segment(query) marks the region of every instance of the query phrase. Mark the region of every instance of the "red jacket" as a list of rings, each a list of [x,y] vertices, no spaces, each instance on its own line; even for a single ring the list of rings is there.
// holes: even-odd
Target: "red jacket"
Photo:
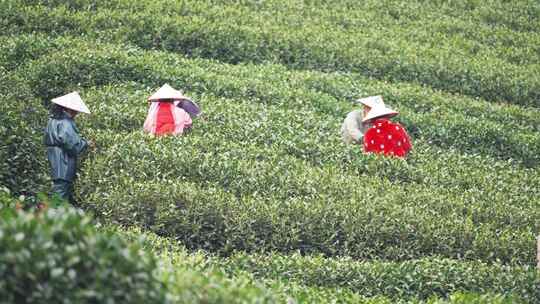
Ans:
[[[364,152],[368,153],[372,152],[390,156],[405,157],[412,147],[410,139],[404,128],[398,123],[392,122],[387,119],[378,119],[373,122],[372,127],[367,131],[364,137]]]

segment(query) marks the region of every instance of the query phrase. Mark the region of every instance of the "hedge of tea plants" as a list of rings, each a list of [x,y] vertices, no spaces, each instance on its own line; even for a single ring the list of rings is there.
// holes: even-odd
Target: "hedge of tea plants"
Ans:
[[[154,273],[157,263],[155,258],[135,244],[129,245],[116,235],[97,233],[92,226],[89,217],[82,217],[77,211],[64,207],[48,210],[38,213],[28,212],[14,209],[16,200],[11,198],[4,190],[0,190],[0,277],[0,303],[166,303],[167,289]]]
[[[47,179],[47,173],[45,165],[45,153],[42,147],[43,128],[47,118],[47,112],[41,104],[40,100],[32,96],[26,83],[15,77],[9,80],[3,75],[0,85],[0,97],[3,104],[0,113],[0,165],[0,183],[18,194],[34,194],[43,190]]]
[[[40,3],[20,1],[8,1],[3,4],[2,27],[6,33],[42,32],[52,35],[83,35],[99,41],[118,41],[150,49],[157,49],[181,53],[190,56],[216,59],[227,62],[279,63],[292,68],[352,72],[371,77],[393,81],[409,81],[448,91],[500,101],[538,107],[540,80],[539,50],[540,35],[531,28],[540,24],[538,16],[539,6],[537,2],[507,3],[492,0],[489,4],[464,7],[451,3],[427,3],[420,1],[405,5],[389,1],[369,1],[328,5],[294,1],[284,4],[280,1],[267,1],[259,3],[215,3],[208,1],[186,1],[175,3],[164,1],[151,2],[109,1],[103,4],[95,1],[82,1],[73,4],[45,1]],[[509,14],[501,17],[501,11]]]
[[[27,78],[36,95],[46,99],[78,86],[90,86],[119,81],[132,81],[143,82],[145,87],[168,81],[178,83],[187,90],[233,98],[244,98],[263,104],[285,105],[291,109],[310,108],[323,114],[339,115],[349,106],[338,101],[358,95],[371,94],[375,92],[388,91],[388,100],[398,106],[403,113],[416,118],[414,122],[404,121],[415,136],[421,133],[428,135],[434,144],[457,147],[468,152],[486,152],[499,158],[514,159],[529,167],[538,164],[537,150],[539,146],[537,116],[538,111],[509,106],[491,106],[486,103],[470,105],[476,101],[468,99],[462,100],[453,97],[445,96],[414,85],[403,84],[389,85],[364,78],[313,72],[297,72],[286,70],[279,66],[236,66],[224,65],[202,60],[189,60],[179,56],[156,52],[145,52],[135,49],[126,49],[120,46],[102,44],[96,48],[89,45],[67,49],[59,47],[57,51],[21,68],[20,74]],[[514,112],[516,117],[507,117],[505,113]],[[448,116],[447,121],[439,119],[440,115]],[[299,100],[297,104],[291,105],[291,100]],[[79,40],[73,40],[73,44],[81,44]],[[276,91],[276,85],[284,89]],[[174,70],[169,69],[171,65],[176,66]],[[453,113],[448,113],[448,108],[452,109]],[[230,79],[231,74],[238,77]]]
[[[110,229],[97,229],[92,226],[100,225],[89,216],[69,207],[51,208],[39,210],[33,210],[23,196],[17,199],[11,196],[3,186],[0,190],[0,272],[2,276],[0,296],[0,303],[191,303],[275,303],[276,299],[270,291],[261,284],[254,282],[244,275],[229,279],[220,272],[208,269],[204,271],[177,267],[164,255],[157,257],[153,251],[145,249],[141,246],[148,242],[133,234],[128,237],[122,236]],[[49,206],[61,202],[41,201]]]
[[[287,256],[272,255],[266,256],[240,254],[223,260],[225,269],[234,273],[246,271],[252,273],[259,277],[298,282],[308,285],[331,287],[345,287],[366,296],[383,295],[396,299],[413,297],[426,298],[435,295],[445,296],[456,291],[472,291],[482,293],[518,294],[520,298],[532,303],[540,300],[540,294],[537,287],[540,282],[540,278],[537,271],[532,267],[526,270],[519,268],[510,268],[498,265],[488,265],[476,262],[466,262],[435,258],[408,261],[400,263],[370,262],[356,262],[349,259],[327,259],[319,257],[306,258],[299,255]]]
[[[151,253],[140,251],[140,229],[128,233],[114,229],[115,234],[120,233],[129,243],[106,231],[97,231],[89,226],[96,224],[87,217],[82,217],[79,212],[66,208],[51,209],[36,213],[14,209],[15,205],[25,203],[11,198],[2,189],[0,201],[2,224],[0,228],[0,240],[2,247],[0,254],[0,270],[3,274],[1,303],[21,302],[38,303],[44,301],[88,303],[99,301],[130,303],[269,303],[288,301],[318,303],[333,301],[352,303],[389,303],[405,299],[419,301],[424,295],[396,298],[391,294],[387,297],[381,296],[389,293],[384,291],[374,298],[362,296],[354,290],[342,287],[318,286],[307,280],[303,282],[282,281],[286,276],[276,279],[258,279],[258,273],[246,271],[246,257],[236,256],[227,262],[200,254],[189,254],[175,243],[151,235],[142,239],[143,248]],[[452,294],[449,303],[459,303],[458,298],[477,299],[484,303],[509,299],[525,299],[510,293],[488,296],[477,294]],[[443,302],[432,296],[431,304]],[[275,257],[278,262],[283,262],[283,257]],[[159,264],[153,256],[154,253],[158,255]],[[293,256],[291,261],[300,259]]]
[[[379,257],[398,260],[438,254],[449,257],[531,263],[534,259],[534,232],[538,229],[537,188],[529,186],[538,183],[537,164],[538,152],[537,118],[529,111],[510,106],[528,124],[512,123],[501,114],[507,107],[478,102],[477,112],[485,111],[485,120],[470,118],[453,109],[464,109],[467,101],[444,101],[447,95],[437,92],[427,95],[412,85],[390,98],[408,116],[404,123],[418,139],[416,151],[409,162],[357,157],[358,151],[341,148],[337,134],[341,117],[351,107],[339,100],[357,90],[371,94],[383,89],[398,90],[391,84],[363,79],[357,82],[337,74],[292,71],[279,66],[233,66],[205,60],[186,59],[181,56],[104,44],[94,48],[62,48],[20,66],[11,76],[25,76],[34,97],[50,96],[77,86],[88,87],[86,98],[97,114],[81,121],[81,127],[98,140],[101,152],[89,156],[81,181],[83,195],[89,204],[117,223],[142,225],[163,234],[177,236],[189,246],[226,253],[236,249],[251,251],[257,249],[319,253],[367,258]],[[161,82],[184,83],[208,110],[205,122],[188,137],[158,140],[147,138],[139,132],[146,110],[145,97]],[[442,125],[438,115],[448,111],[449,121]],[[509,142],[489,138],[489,134],[505,135]],[[351,210],[369,211],[351,218]],[[170,184],[185,183],[193,186],[171,188]],[[104,83],[129,82],[102,87]],[[439,113],[426,107],[441,107]],[[148,185],[147,179],[154,180],[157,185]],[[321,219],[326,219],[326,225],[319,225]],[[521,141],[517,148],[511,141]],[[187,200],[184,205],[173,200]]]
[[[200,258],[204,266],[181,262],[182,258],[192,259],[191,253],[159,256],[171,264],[163,266],[161,276],[176,301],[223,302],[330,302],[392,303],[401,299],[438,303],[538,301],[538,274],[531,268],[535,261],[535,236],[540,232],[540,137],[538,41],[537,2],[444,2],[344,1],[332,5],[322,2],[276,1],[227,3],[204,1],[167,2],[163,1],[8,1],[0,2],[0,182],[16,194],[32,195],[50,188],[41,136],[51,98],[77,89],[94,114],[76,119],[83,136],[97,141],[97,149],[83,156],[76,192],[85,207],[107,223],[150,231],[182,243],[188,251],[202,249],[220,257]],[[339,127],[356,97],[383,94],[386,102],[401,112],[397,119],[413,137],[414,149],[406,161],[362,155],[357,147],[346,147],[340,142]],[[153,139],[140,131],[147,109],[146,97],[165,82],[182,89],[202,106],[204,113],[185,137]]]
[[[233,278],[248,278],[272,290],[279,300],[285,294],[299,302],[319,302],[332,301],[362,303],[368,300],[373,303],[406,301],[410,302],[423,301],[430,299],[443,299],[449,296],[456,302],[461,297],[466,304],[465,299],[481,301],[477,295],[499,295],[494,297],[487,297],[485,301],[507,300],[511,303],[530,302],[537,302],[540,295],[537,289],[539,277],[534,268],[507,267],[498,264],[488,265],[477,261],[465,263],[455,260],[433,258],[409,261],[402,263],[393,263],[378,261],[356,261],[348,258],[328,259],[320,256],[284,255],[273,254],[255,255],[237,253],[227,258],[220,258],[201,251],[191,253],[171,239],[160,237],[150,233],[144,233],[144,248],[170,260],[175,269],[195,269],[200,272],[219,271]],[[138,238],[142,232],[139,228],[125,230],[114,230],[129,239]]]

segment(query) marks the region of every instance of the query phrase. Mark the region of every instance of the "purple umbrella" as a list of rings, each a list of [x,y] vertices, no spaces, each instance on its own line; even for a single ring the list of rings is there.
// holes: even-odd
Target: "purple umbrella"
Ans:
[[[192,118],[195,117],[199,116],[201,112],[200,107],[193,101],[185,99],[183,99],[178,102],[177,106],[185,110]]]

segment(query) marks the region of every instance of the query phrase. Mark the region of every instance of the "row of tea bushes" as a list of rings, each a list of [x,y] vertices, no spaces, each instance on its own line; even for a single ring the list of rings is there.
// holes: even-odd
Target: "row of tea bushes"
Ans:
[[[25,81],[17,77],[8,77],[8,71],[0,79],[0,167],[0,184],[19,194],[34,194],[43,190],[43,186],[47,184],[47,169],[45,165],[46,155],[42,146],[42,130],[45,125],[47,117],[47,112],[38,99],[34,98],[30,88]]]
[[[140,237],[131,235],[128,242],[117,234],[110,231],[95,230],[92,219],[69,207],[62,207],[39,212],[15,210],[16,205],[25,202],[12,198],[4,189],[0,189],[0,274],[3,278],[0,282],[0,303],[143,303],[277,303],[295,296],[276,287],[271,291],[262,284],[253,281],[250,276],[237,276],[231,279],[218,270],[206,269],[197,270],[192,267],[178,267],[179,261],[163,254],[156,256],[154,252],[141,249]],[[312,291],[307,294],[314,302],[324,303],[333,296],[339,298],[350,297],[351,291],[344,296],[328,290],[326,294]],[[366,301],[364,303],[387,303],[379,301]],[[300,287],[290,287],[295,290],[301,290]],[[355,299],[363,299],[357,295]]]
[[[24,200],[12,198],[4,188],[0,188],[0,285],[0,303],[147,303],[277,303],[276,297],[261,284],[254,283],[248,276],[238,276],[230,280],[220,272],[211,270],[201,271],[184,267],[179,269],[163,256],[158,256],[150,250],[143,250],[140,238],[132,235],[128,238],[119,236],[116,232],[95,228],[96,223],[91,217],[84,215],[79,211],[66,206],[42,211],[28,210],[16,210],[17,206],[26,204]]]
[[[367,76],[394,81],[408,81],[425,84],[438,89],[480,97],[494,101],[503,101],[537,107],[540,82],[537,61],[525,66],[521,62],[536,55],[523,52],[522,59],[510,59],[520,65],[501,60],[507,56],[516,56],[516,50],[506,45],[478,45],[458,35],[453,35],[444,23],[438,28],[438,18],[425,20],[434,24],[429,31],[413,22],[408,31],[403,32],[403,25],[398,23],[384,30],[389,24],[377,24],[385,18],[364,18],[369,24],[361,24],[366,31],[335,30],[341,26],[334,21],[322,20],[318,24],[309,20],[301,21],[304,13],[296,11],[293,15],[282,14],[281,23],[266,17],[267,9],[236,6],[232,8],[211,6],[205,2],[179,5],[168,8],[169,15],[162,18],[155,18],[155,11],[163,12],[163,3],[148,5],[143,10],[129,9],[99,9],[95,11],[72,11],[63,6],[52,8],[41,6],[21,7],[24,13],[13,16],[8,13],[3,16],[7,19],[6,32],[23,32],[44,31],[48,33],[83,35],[96,39],[102,38],[134,44],[146,48],[154,48],[183,53],[193,57],[213,58],[232,63],[245,62],[267,62],[280,63],[293,68],[333,71],[352,71]],[[534,45],[540,38],[531,31],[524,36],[518,32],[501,30],[496,39],[504,41],[509,37],[517,36],[513,44]],[[491,28],[477,28],[492,38]],[[356,10],[353,14],[369,14],[374,11]],[[483,51],[494,48],[502,50],[495,54]],[[291,31],[291,23],[303,25]],[[433,35],[432,28],[437,28],[441,31]],[[321,10],[326,19],[332,15]]]
[[[491,293],[511,295],[516,296],[526,302],[532,303],[540,301],[540,293],[537,288],[540,283],[540,277],[535,268],[511,268],[498,265],[489,265],[482,263],[434,258],[404,261],[399,263],[379,262],[359,262],[348,259],[330,259],[319,257],[303,257],[297,254],[291,256],[271,255],[256,255],[238,254],[227,259],[221,259],[222,264],[230,273],[245,272],[253,273],[256,277],[282,280],[286,282],[301,282],[307,285],[333,287],[345,287],[366,296],[384,295],[388,297],[397,299],[418,297],[424,299],[435,296],[445,297],[458,291],[463,292]]]
[[[525,206],[521,201],[528,197],[535,197],[534,189],[522,183],[521,179],[527,179],[531,185],[537,183],[539,177],[536,170],[517,167],[507,162],[502,162],[476,155],[460,154],[459,151],[443,150],[435,146],[429,146],[429,140],[414,139],[419,143],[408,162],[386,162],[379,160],[371,162],[367,159],[359,158],[357,149],[335,148],[341,146],[337,133],[341,117],[321,115],[304,110],[288,110],[281,107],[214,97],[206,93],[197,99],[205,109],[204,121],[200,123],[196,122],[196,127],[189,137],[200,137],[206,134],[212,134],[213,138],[222,140],[233,145],[241,145],[248,142],[252,145],[272,149],[272,154],[293,156],[306,161],[315,166],[336,166],[336,170],[352,175],[363,174],[373,175],[389,179],[395,182],[420,183],[426,186],[434,186],[454,190],[458,193],[462,193],[464,189],[482,189],[485,195],[500,193],[501,197],[495,200],[501,202],[506,201],[508,206]],[[87,99],[98,114],[81,122],[84,127],[94,129],[112,129],[119,132],[128,132],[140,129],[144,119],[147,105],[142,101],[150,93],[150,89],[141,89],[141,85],[130,83],[130,84],[87,90]],[[208,148],[203,141],[193,148],[207,154]]]
[[[326,275],[343,267],[350,268],[349,274],[356,271],[371,273],[381,271],[388,272],[397,266],[390,263],[360,263],[347,260],[324,260],[320,257],[308,258],[297,256],[250,256],[243,254],[236,254],[228,261],[199,254],[189,254],[176,244],[153,235],[140,239],[140,229],[124,232],[120,231],[122,239],[110,232],[96,231],[89,217],[81,216],[79,212],[68,208],[60,208],[39,213],[13,210],[16,202],[3,189],[0,195],[0,244],[0,271],[6,279],[1,282],[1,303],[21,302],[30,303],[40,303],[44,300],[51,301],[86,303],[101,301],[129,303],[253,303],[297,302],[326,303],[333,300],[345,303],[389,303],[403,300],[412,301],[407,293],[396,294],[391,291],[400,290],[402,282],[395,278],[405,273],[391,272],[396,280],[386,280],[396,288],[369,292],[366,288],[358,290],[352,283],[358,282],[358,277],[342,288],[330,287],[347,276],[331,275],[326,278],[333,278],[323,284],[321,275]],[[497,290],[496,283],[493,289],[475,289],[478,294],[460,294],[469,287],[461,285],[452,288],[461,292],[451,296],[449,303],[463,303],[459,299],[477,299],[484,303],[496,300],[502,302],[506,297],[482,295],[487,291]],[[433,261],[419,262],[431,271],[440,271],[450,264],[451,275],[447,280],[463,280],[458,270],[467,267],[458,267],[449,262],[438,262]],[[515,283],[501,294],[512,295],[514,290],[521,286],[518,294],[526,300],[527,282],[521,279],[527,272],[513,272]],[[439,289],[430,296],[430,303],[443,303],[435,298],[437,294],[447,295],[444,290]],[[298,267],[304,267],[306,271],[301,278],[304,282],[297,282]],[[530,283],[534,284],[535,276],[529,274]],[[511,275],[509,269],[501,271],[507,276]],[[320,268],[316,264],[322,262],[328,266]],[[281,273],[284,267],[290,268],[290,272]],[[430,294],[426,289],[419,299]],[[467,275],[474,275],[477,269],[472,269]],[[268,276],[260,275],[269,268]],[[484,265],[481,271],[492,270]],[[373,293],[374,298],[364,297]],[[143,252],[140,243],[145,250],[153,253]],[[103,275],[103,280],[95,281]]]
[[[458,3],[442,1],[434,1],[427,3],[420,1],[411,1],[406,5],[396,5],[393,0],[387,1],[367,1],[360,3],[353,1],[343,1],[338,4],[292,1],[285,3],[277,1],[268,1],[256,3],[249,2],[227,3],[213,3],[209,1],[189,1],[173,4],[162,1],[142,1],[134,2],[127,0],[118,0],[103,2],[98,2],[91,0],[78,0],[67,3],[63,1],[39,0],[35,1],[17,0],[12,2],[7,7],[38,5],[51,9],[61,7],[73,12],[89,11],[94,12],[104,9],[119,11],[150,11],[154,12],[161,10],[167,13],[176,13],[186,15],[200,14],[206,12],[207,15],[219,15],[219,11],[226,7],[234,7],[227,13],[233,13],[236,9],[238,15],[253,10],[263,11],[274,10],[285,17],[297,16],[303,9],[310,12],[303,17],[315,18],[328,22],[333,21],[338,28],[365,25],[378,22],[390,27],[404,26],[409,27],[418,27],[410,20],[431,21],[435,18],[446,21],[454,21],[455,29],[450,33],[471,40],[480,41],[487,46],[496,46],[495,42],[508,44],[513,35],[526,34],[534,36],[535,25],[540,22],[540,18],[535,13],[538,9],[538,4],[530,1],[525,1],[518,3],[510,3],[503,1],[490,1],[488,6],[482,3]],[[489,38],[489,31],[505,31],[510,37],[506,40],[499,41]],[[376,20],[357,17],[358,11],[363,11],[364,16],[379,16]],[[342,18],[341,23],[337,22],[338,16]]]
[[[424,87],[403,83],[387,83],[364,78],[353,74],[308,72],[292,71],[278,65],[258,65],[235,66],[220,64],[206,60],[189,60],[184,57],[157,52],[143,52],[125,45],[100,44],[97,46],[90,41],[85,41],[78,38],[50,38],[40,35],[25,35],[18,37],[0,36],[4,45],[0,49],[0,57],[5,66],[18,66],[27,64],[29,60],[38,58],[46,54],[61,52],[67,53],[46,57],[43,61],[52,60],[55,64],[78,51],[84,57],[95,57],[96,63],[94,74],[104,74],[102,65],[107,63],[118,64],[131,64],[134,58],[138,59],[154,57],[138,65],[142,75],[148,65],[150,69],[147,74],[159,72],[159,76],[145,75],[144,81],[152,83],[167,79],[163,74],[167,67],[175,66],[170,77],[188,89],[198,91],[205,85],[207,89],[212,88],[208,82],[215,79],[208,79],[200,84],[200,77],[191,77],[182,70],[189,69],[201,74],[205,69],[208,76],[227,75],[231,72],[235,77],[229,81],[242,85],[242,92],[231,91],[231,88],[223,87],[221,94],[233,93],[252,94],[248,97],[259,99],[263,102],[282,103],[286,102],[291,105],[289,99],[296,96],[295,101],[299,101],[297,87],[325,94],[337,99],[353,99],[373,91],[388,91],[384,96],[399,103],[404,103],[423,113],[429,112],[442,106],[449,109],[467,114],[511,124],[513,128],[532,128],[536,111],[508,105],[491,105],[480,100],[451,95],[437,93]],[[283,92],[263,91],[264,82],[271,79],[289,89]],[[335,111],[335,108],[326,106],[321,102],[315,104],[311,101],[306,105],[317,105],[319,111]],[[237,82],[249,75],[256,79],[246,79],[247,83]],[[71,68],[77,61],[71,60],[64,64]],[[120,70],[118,74],[125,81],[127,76]],[[516,123],[515,118],[523,121],[523,123]],[[226,79],[218,79],[223,83]],[[81,85],[89,85],[84,81]],[[252,88],[244,88],[249,84]],[[44,98],[49,96],[39,94]],[[80,61],[87,62],[81,57]],[[152,63],[157,60],[159,64]]]
[[[222,65],[202,60],[188,60],[176,55],[169,55],[157,52],[144,52],[136,50],[126,50],[119,46],[102,46],[98,49],[84,51],[78,48],[64,50],[30,63],[19,70],[20,75],[27,75],[28,82],[38,97],[48,99],[81,86],[101,85],[118,81],[139,81],[145,84],[144,89],[149,92],[148,86],[154,87],[163,82],[172,82],[194,94],[210,94],[238,99],[246,99],[267,104],[279,104],[294,109],[315,109],[329,115],[341,117],[346,113],[348,106],[342,101],[358,96],[386,92],[388,102],[400,109],[405,125],[415,137],[426,136],[434,144],[445,147],[452,146],[469,153],[486,153],[502,159],[514,159],[528,167],[537,166],[540,146],[537,129],[538,123],[538,111],[507,107],[492,107],[487,103],[470,107],[471,100],[445,96],[434,92],[426,92],[415,86],[402,86],[370,81],[366,79],[312,72],[299,72],[289,71],[278,66],[238,66]],[[514,120],[502,111],[506,110],[515,112]]]
[[[255,66],[237,67],[217,64],[203,60],[186,60],[178,56],[135,50],[122,51],[121,46],[114,47],[103,45],[101,49],[82,52],[77,49],[66,49],[23,66],[17,75],[29,75],[31,88],[49,88],[49,78],[44,78],[48,71],[60,89],[77,85],[70,77],[81,77],[83,86],[98,85],[111,81],[140,80],[146,83],[141,87],[135,83],[122,87],[105,88],[104,92],[88,92],[88,102],[103,115],[81,120],[81,128],[108,128],[108,120],[113,131],[131,131],[141,125],[146,107],[144,99],[152,89],[147,87],[170,75],[180,80],[191,71],[198,71],[200,78],[190,78],[199,88],[194,90],[202,99],[203,108],[208,104],[208,121],[188,137],[200,143],[187,149],[179,156],[171,152],[159,152],[148,164],[143,157],[137,169],[131,165],[139,160],[141,146],[127,140],[124,133],[117,139],[106,132],[98,141],[105,149],[108,142],[121,144],[119,156],[108,158],[103,170],[98,170],[93,162],[88,162],[92,178],[83,178],[90,183],[105,184],[112,182],[109,176],[122,178],[129,172],[138,180],[150,177],[162,177],[151,172],[157,169],[171,177],[184,176],[197,183],[216,182],[219,188],[232,189],[239,196],[257,193],[270,194],[276,202],[292,195],[310,199],[327,199],[335,194],[340,198],[347,192],[337,186],[345,182],[335,178],[337,172],[347,172],[343,180],[357,172],[369,176],[376,176],[396,182],[414,183],[410,191],[421,189],[418,200],[441,214],[453,214],[448,221],[459,221],[458,227],[490,224],[473,230],[483,234],[481,244],[489,242],[487,252],[480,254],[486,259],[501,258],[507,262],[515,252],[523,251],[513,257],[517,262],[531,261],[535,222],[534,201],[526,198],[535,196],[535,188],[522,184],[519,178],[526,178],[534,185],[539,178],[535,170],[525,169],[488,159],[456,155],[444,156],[440,150],[428,148],[425,140],[418,140],[418,156],[411,159],[410,166],[397,161],[380,165],[377,159],[356,162],[358,152],[351,151],[351,155],[340,152],[337,131],[342,115],[339,110],[342,106],[328,94],[299,88],[299,96],[282,95],[279,88],[290,79],[302,77],[307,73],[290,72],[278,66],[264,67],[259,82],[263,83],[267,71],[279,71],[268,78],[265,89],[276,97],[274,103],[264,103],[269,97],[265,90],[252,90],[247,75],[254,70]],[[424,242],[420,247],[423,255],[436,253],[474,257],[484,245],[472,245],[470,240],[475,234],[464,235],[458,232],[458,236],[447,236],[454,244],[451,250],[445,250],[432,243],[432,237],[423,242],[415,238],[405,243]],[[280,176],[276,169],[287,170],[291,164],[303,171],[307,168],[331,165],[321,180],[333,180],[332,187],[319,193],[312,190],[316,183],[301,175],[293,176],[293,180],[299,177],[299,189],[290,186],[287,179],[275,179],[272,175]],[[518,243],[514,250],[507,246],[491,252],[497,245],[492,233],[509,223],[520,231],[500,233],[508,244]],[[206,164],[180,170],[174,160],[182,158],[188,160],[197,153],[203,153]],[[322,77],[321,87],[331,90],[341,79],[327,79],[325,75],[309,75],[313,86],[315,77]],[[259,169],[269,173],[259,177],[251,161],[240,161],[246,154],[261,163]],[[328,110],[323,112],[311,110],[319,105],[320,97],[327,97]],[[306,97],[304,105],[297,103],[286,104],[286,97]],[[159,149],[169,151],[185,140],[180,138],[180,143],[172,140]],[[246,101],[215,99],[210,94],[221,94]],[[373,249],[378,254],[400,258],[396,253]],[[233,80],[223,80],[226,70],[238,76]],[[393,200],[397,202],[399,195],[405,196],[407,192],[403,190],[394,193]],[[275,166],[275,162],[282,157],[289,159],[281,166]],[[330,245],[316,246],[314,250],[325,252]],[[449,160],[454,162],[454,169],[439,170],[446,167]],[[416,249],[409,249],[401,258],[410,255],[415,256]],[[170,70],[166,64],[178,65],[186,68]],[[99,201],[101,193],[97,190],[91,202]],[[216,134],[212,140],[203,140],[205,134]],[[461,219],[454,214],[462,205]],[[426,213],[426,224],[435,215]],[[448,235],[441,228],[434,235]],[[490,208],[490,200],[496,201],[497,208]],[[122,197],[127,194],[119,189],[116,195]],[[431,193],[443,194],[436,201]],[[223,251],[219,244],[208,247]],[[92,193],[96,187],[89,183],[91,191],[84,193]],[[518,131],[528,135],[528,128]],[[57,65],[55,73],[50,61]],[[253,147],[245,146],[250,139]],[[134,159],[125,163],[121,158]],[[489,173],[492,168],[497,168],[496,173]],[[433,119],[433,127],[440,120]],[[170,234],[178,228],[170,227]],[[473,253],[465,253],[473,246]],[[404,231],[401,226],[393,231]],[[468,127],[475,133],[473,124]],[[504,124],[495,120],[496,126]],[[275,190],[283,194],[275,196]],[[333,242],[330,236],[325,242]],[[235,181],[233,175],[241,176]],[[79,57],[72,58],[76,51]],[[271,156],[261,159],[266,153]]]
[[[439,303],[446,302],[438,299],[450,298],[449,303],[472,303],[465,300],[492,303],[501,302],[516,303],[536,302],[540,296],[536,288],[540,279],[535,269],[527,267],[508,267],[496,264],[490,265],[475,261],[469,262],[437,258],[405,261],[401,263],[374,261],[356,261],[346,258],[326,258],[319,256],[302,256],[298,254],[286,255],[274,254],[254,255],[238,252],[227,258],[216,257],[200,251],[191,253],[170,238],[163,238],[151,233],[144,233],[139,229],[115,230],[130,239],[143,233],[145,238],[143,243],[146,249],[173,260],[172,265],[177,269],[195,269],[199,271],[219,271],[232,279],[250,277],[255,282],[261,282],[277,294],[287,294],[300,303],[307,302],[321,302],[321,295],[327,295],[346,303],[387,303],[425,301],[425,303]],[[490,294],[506,296],[486,296]]]
[[[152,228],[159,233],[180,238],[189,248],[202,248],[227,254],[232,250],[265,250],[319,252],[329,255],[345,255],[357,258],[383,258],[400,260],[435,254],[452,257],[532,264],[534,260],[534,232],[537,228],[535,202],[509,207],[504,199],[486,200],[486,195],[478,190],[447,189],[414,183],[402,186],[369,174],[362,176],[350,175],[333,166],[315,167],[300,159],[279,153],[279,147],[273,146],[266,148],[223,141],[216,137],[202,138],[195,133],[183,138],[152,139],[139,133],[120,134],[107,133],[95,134],[102,151],[86,164],[81,182],[81,192],[90,206],[101,211],[109,221]],[[374,156],[371,160],[374,164],[378,161]]]
[[[153,255],[142,251],[138,244],[128,244],[116,235],[98,232],[92,227],[91,218],[82,216],[77,210],[66,207],[35,213],[15,209],[16,200],[10,197],[9,193],[0,188],[0,278],[0,303],[163,303],[167,303],[167,290],[161,281],[155,274],[157,263]]]

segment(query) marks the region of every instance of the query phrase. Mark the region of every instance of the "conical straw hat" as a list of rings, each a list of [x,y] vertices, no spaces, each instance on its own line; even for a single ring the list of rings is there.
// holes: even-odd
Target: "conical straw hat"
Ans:
[[[155,101],[163,99],[169,99],[178,100],[187,99],[189,100],[190,98],[185,96],[179,91],[173,88],[170,85],[166,84],[161,87],[161,88],[148,98],[149,101]]]
[[[381,95],[376,95],[378,96],[372,96],[364,98],[359,99],[354,102],[359,103],[369,107],[372,108],[376,107],[378,105],[384,105],[384,103],[383,99]]]
[[[392,117],[398,114],[398,112],[391,109],[382,104],[383,105],[376,105],[376,106],[371,108],[371,109],[368,113],[363,119],[364,120],[361,121],[366,122],[372,119],[383,117]]]
[[[81,98],[78,92],[73,92],[66,95],[52,99],[52,102],[63,107],[83,113],[90,114],[90,112],[88,108]]]

